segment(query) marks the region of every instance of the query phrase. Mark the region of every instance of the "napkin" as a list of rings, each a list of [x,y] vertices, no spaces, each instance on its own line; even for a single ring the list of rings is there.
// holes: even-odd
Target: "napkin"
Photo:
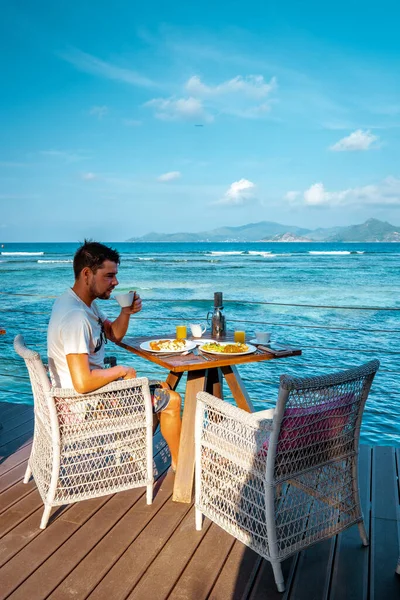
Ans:
[[[282,356],[289,355],[293,353],[293,348],[289,348],[273,349],[266,346],[260,345],[257,348],[273,355],[274,356]]]

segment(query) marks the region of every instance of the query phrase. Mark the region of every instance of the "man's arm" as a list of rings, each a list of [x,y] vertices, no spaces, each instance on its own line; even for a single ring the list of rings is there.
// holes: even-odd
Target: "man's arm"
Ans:
[[[118,342],[122,340],[125,335],[129,325],[130,316],[138,312],[142,309],[142,301],[139,295],[134,291],[134,298],[131,306],[122,308],[120,314],[113,322],[106,320],[103,323],[104,328],[107,339],[108,339],[114,342]]]
[[[69,370],[74,388],[79,394],[87,393],[98,389],[109,383],[115,381],[120,378],[127,379],[131,379],[136,377],[136,372],[133,368],[120,365],[106,369],[98,369],[90,370],[88,354],[68,354],[66,357]]]

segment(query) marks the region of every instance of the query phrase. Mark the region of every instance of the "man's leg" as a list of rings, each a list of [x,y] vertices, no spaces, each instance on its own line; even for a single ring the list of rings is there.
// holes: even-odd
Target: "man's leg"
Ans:
[[[161,432],[169,447],[171,455],[171,462],[172,468],[175,472],[178,460],[181,429],[181,396],[176,392],[169,390],[160,390],[160,392],[169,396],[169,400],[167,408],[163,409],[159,415]]]
[[[181,430],[181,396],[176,392],[169,389],[166,384],[161,384],[162,386],[158,387],[153,390],[151,385],[153,404],[153,409],[160,422],[161,433],[168,445],[171,455],[171,460],[172,468],[175,472],[176,469],[179,451],[179,446]]]

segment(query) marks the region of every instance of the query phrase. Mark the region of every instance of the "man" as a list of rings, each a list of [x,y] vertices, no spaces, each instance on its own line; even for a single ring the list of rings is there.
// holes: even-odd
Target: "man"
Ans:
[[[118,251],[99,243],[85,240],[84,244],[76,251],[73,263],[75,283],[54,303],[48,329],[48,360],[52,382],[56,387],[71,388],[82,394],[96,390],[105,385],[120,378],[131,379],[136,377],[136,371],[128,366],[119,365],[109,368],[104,368],[104,346],[107,340],[118,342],[123,338],[128,328],[130,317],[141,310],[143,304],[140,297],[136,292],[131,306],[122,308],[118,317],[112,323],[97,306],[95,299],[109,299],[113,290],[118,284],[117,276],[120,257]],[[181,398],[179,394],[168,389],[155,389],[153,397],[153,409],[160,422],[161,431],[170,449],[172,468],[176,469],[178,455],[181,426],[180,410]]]

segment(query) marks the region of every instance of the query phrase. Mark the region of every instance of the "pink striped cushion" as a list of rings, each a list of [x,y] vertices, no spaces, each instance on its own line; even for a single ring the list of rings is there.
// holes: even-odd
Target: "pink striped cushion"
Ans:
[[[310,407],[287,408],[284,415],[282,422],[278,445],[278,451],[294,450],[298,448],[311,445],[320,442],[326,442],[341,435],[349,420],[352,410],[352,403],[354,399],[354,392],[349,392],[329,401]],[[264,456],[269,444],[269,439],[263,445],[261,452]]]

